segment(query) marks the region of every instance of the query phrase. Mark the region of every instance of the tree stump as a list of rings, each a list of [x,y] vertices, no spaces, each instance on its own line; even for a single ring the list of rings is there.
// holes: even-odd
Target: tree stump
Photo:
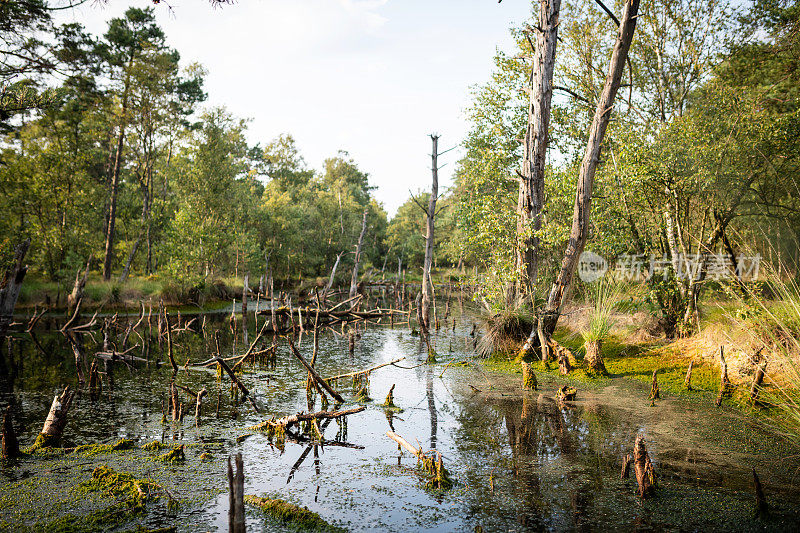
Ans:
[[[608,374],[601,355],[602,344],[602,340],[594,340],[587,342],[585,346],[586,352],[585,358],[589,369],[596,374],[604,375]]]
[[[537,390],[538,386],[536,376],[531,366],[531,364],[523,361],[522,363],[523,384],[522,385],[523,390]]]
[[[657,375],[658,369],[655,369],[652,376],[651,390],[650,394],[648,398],[649,400],[653,400],[660,399],[660,391],[657,379]]]
[[[74,394],[67,385],[60,395],[55,396],[42,430],[33,445],[33,449],[56,447],[61,444],[61,439],[67,420],[67,416]]]
[[[646,449],[644,436],[638,434],[635,441],[633,461],[638,487],[638,493],[641,498],[646,498],[652,495],[655,489],[655,479],[653,467]]]
[[[557,399],[560,401],[574,401],[577,393],[577,389],[566,385],[565,385],[559,389],[558,388],[557,395]]]

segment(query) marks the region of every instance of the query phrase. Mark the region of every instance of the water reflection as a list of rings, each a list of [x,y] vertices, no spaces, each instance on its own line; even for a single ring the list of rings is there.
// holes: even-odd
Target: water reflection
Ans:
[[[439,351],[440,365],[420,365],[427,355],[425,345],[405,327],[359,327],[352,353],[347,330],[327,331],[319,336],[318,370],[326,377],[405,357],[401,365],[384,367],[368,376],[373,401],[363,413],[320,423],[321,442],[300,432],[287,434],[286,445],[279,447],[258,433],[241,440],[246,428],[271,417],[321,409],[320,397],[306,393],[306,372],[280,344],[275,362],[258,361],[240,376],[265,414],[258,416],[248,404],[241,404],[227,377],[218,383],[215,371],[180,369],[175,381],[191,390],[208,390],[201,422],[197,428],[191,411],[183,422],[162,422],[171,377],[164,340],[155,323],[152,332],[131,334],[129,345],[140,344],[137,356],[148,361],[133,368],[115,361],[103,370],[104,387],[101,398],[78,394],[64,438],[75,443],[106,442],[119,438],[214,444],[221,475],[225,456],[240,450],[244,453],[247,494],[275,494],[306,506],[330,520],[354,530],[470,530],[479,525],[487,531],[502,530],[714,529],[706,517],[727,513],[724,524],[750,525],[746,458],[723,468],[700,445],[676,446],[663,439],[653,443],[654,463],[663,483],[658,498],[642,505],[634,495],[634,482],[619,480],[619,460],[631,448],[636,433],[645,428],[639,413],[617,407],[636,392],[618,391],[612,401],[582,390],[577,403],[560,404],[553,399],[555,385],[544,379],[541,393],[518,393],[519,376],[488,377],[469,368],[449,367],[441,378],[444,362],[472,357],[474,318],[450,305],[453,327],[443,327],[431,338]],[[22,443],[32,442],[46,415],[54,390],[65,384],[77,384],[78,373],[94,353],[103,349],[103,337],[76,338],[86,357],[77,362],[64,335],[42,329],[8,339],[0,349],[0,408],[10,403]],[[238,315],[232,328],[229,313],[204,316],[190,324],[183,321],[173,341],[177,360],[201,361],[215,350],[215,332],[223,353],[243,353],[263,321]],[[396,444],[383,435],[388,428],[424,449],[438,448],[458,485],[447,494],[424,490],[424,480],[412,456],[398,453]],[[175,519],[190,529],[224,528],[225,497],[185,509]],[[800,523],[788,510],[800,502],[796,488],[782,491],[780,517]],[[307,330],[296,342],[303,354],[312,354],[314,339]],[[249,531],[272,530],[279,526],[250,516]],[[394,383],[397,410],[383,409],[383,395]],[[337,385],[350,402],[356,397],[348,382]],[[703,506],[702,517],[683,511]],[[480,380],[483,394],[469,388]],[[698,411],[697,420],[710,416],[708,411]],[[108,335],[112,346],[121,332]],[[724,444],[700,442],[721,450]]]

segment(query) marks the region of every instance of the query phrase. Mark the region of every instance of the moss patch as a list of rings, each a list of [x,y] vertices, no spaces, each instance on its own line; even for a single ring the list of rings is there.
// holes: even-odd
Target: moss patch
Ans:
[[[110,453],[116,451],[127,450],[134,447],[134,441],[127,439],[122,439],[112,444],[95,444],[83,445],[75,448],[74,452],[86,457]]]
[[[157,460],[162,462],[173,463],[181,463],[185,461],[184,445],[180,445],[175,447],[167,453],[158,456]]]
[[[250,495],[244,495],[244,502],[259,509],[263,512],[283,522],[291,524],[302,529],[311,530],[341,532],[346,531],[328,523],[317,514],[303,507],[278,499],[267,498]]]

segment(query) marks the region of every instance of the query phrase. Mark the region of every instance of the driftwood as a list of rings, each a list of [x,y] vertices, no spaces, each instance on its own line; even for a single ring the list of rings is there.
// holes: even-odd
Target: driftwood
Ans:
[[[229,520],[229,533],[245,533],[244,490],[244,483],[243,462],[241,453],[237,453],[235,457],[236,472],[234,474],[230,458],[228,456],[228,464],[227,473],[229,485],[229,510],[228,514]]]
[[[77,376],[79,385],[83,385],[85,382],[84,371],[85,360],[83,351],[81,345],[71,332],[63,332],[73,352],[74,356],[77,373]]]
[[[67,385],[60,395],[55,396],[42,430],[35,443],[33,448],[42,448],[60,446],[62,434],[67,422],[67,416],[74,394]]]
[[[635,441],[633,461],[638,487],[638,493],[640,497],[645,498],[652,495],[655,489],[655,479],[653,467],[646,449],[644,436],[638,434]]]
[[[339,393],[332,388],[327,381],[324,380],[305,359],[299,352],[291,339],[287,337],[288,343],[292,352],[295,356],[306,369],[315,382],[339,403],[344,403],[344,400]]]
[[[399,435],[391,431],[387,431],[386,434],[387,436],[396,442],[403,448],[413,455],[419,458],[423,455],[422,447],[417,448],[412,445],[407,441]]]

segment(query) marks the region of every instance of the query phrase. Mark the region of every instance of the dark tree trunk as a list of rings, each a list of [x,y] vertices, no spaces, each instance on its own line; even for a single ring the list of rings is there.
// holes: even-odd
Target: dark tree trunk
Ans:
[[[0,339],[6,336],[8,327],[12,321],[15,307],[28,267],[23,262],[30,245],[30,239],[26,239],[16,247],[14,259],[12,265],[6,270],[0,283]]]

